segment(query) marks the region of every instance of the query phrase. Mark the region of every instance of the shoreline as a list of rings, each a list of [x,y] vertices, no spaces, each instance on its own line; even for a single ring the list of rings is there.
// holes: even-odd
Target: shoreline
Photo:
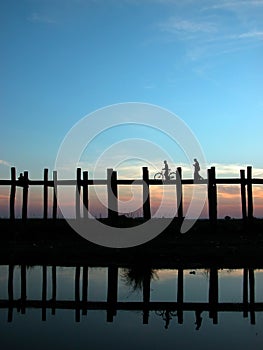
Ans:
[[[218,220],[216,228],[207,220],[198,220],[192,228],[185,234],[180,233],[180,221],[175,218],[164,231],[155,238],[148,242],[138,246],[129,248],[110,248],[97,245],[84,239],[75,232],[64,219],[58,220],[29,219],[24,223],[20,220],[11,221],[7,219],[0,219],[0,226],[1,233],[0,242],[0,263],[57,264],[83,264],[88,263],[92,265],[119,264],[125,265],[134,264],[145,264],[167,266],[195,264],[200,265],[223,265],[248,267],[253,266],[263,267],[263,219],[255,219],[245,226],[242,220],[237,219],[225,220]],[[138,224],[138,219],[132,222],[126,223],[127,227]],[[107,220],[103,221],[108,224],[113,224]],[[117,225],[125,225],[119,221]]]

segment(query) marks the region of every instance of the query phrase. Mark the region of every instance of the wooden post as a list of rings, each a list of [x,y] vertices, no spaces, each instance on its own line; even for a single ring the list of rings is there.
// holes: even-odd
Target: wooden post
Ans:
[[[151,219],[150,199],[149,178],[149,172],[147,167],[145,167],[141,168],[143,169],[143,215],[144,219],[148,220]]]
[[[255,284],[254,269],[252,269],[250,268],[248,272],[249,272],[249,286],[250,304],[250,321],[253,326],[256,322],[255,321],[255,313],[254,309],[255,299]]]
[[[248,216],[248,220],[252,220],[253,218],[253,201],[252,184],[252,166],[248,166],[247,169],[247,202],[248,206],[247,210]]]
[[[56,296],[57,287],[56,278],[56,267],[54,264],[52,267],[52,301],[54,304],[55,306]],[[55,307],[52,307],[52,315],[55,315]]]
[[[117,313],[116,309],[118,288],[118,267],[114,266],[109,266],[108,269],[108,281],[107,300],[108,307],[107,312],[107,322],[113,322],[113,318]]]
[[[112,220],[114,220],[118,218],[118,197],[117,178],[117,172],[110,168],[111,169],[107,169],[107,183],[108,203],[108,218]]]
[[[10,220],[14,220],[15,218],[15,204],[16,186],[16,171],[15,167],[12,167],[11,170],[11,183],[12,181],[10,192]]]
[[[13,265],[9,265],[8,276],[8,299],[9,303],[8,314],[8,322],[12,322],[13,316],[13,305],[12,307],[13,299],[13,281],[14,267]]]
[[[212,222],[212,180],[211,169],[207,169],[207,179],[208,179],[207,183],[208,189],[207,187],[208,201],[208,213],[210,222]]]
[[[46,220],[48,216],[48,169],[44,169],[44,177],[43,194],[43,216],[44,220]]]
[[[23,193],[22,211],[22,221],[25,222],[26,222],[27,218],[28,202],[28,171],[24,171],[24,176]]]
[[[53,181],[54,185],[53,190],[53,204],[52,217],[54,221],[57,217],[57,171],[53,171]]]
[[[209,215],[209,219],[212,225],[215,226],[216,226],[217,220],[217,190],[215,172],[215,167],[211,167],[211,169],[208,169],[208,203]]]
[[[149,269],[145,269],[143,279],[143,324],[148,324],[149,320],[149,311],[150,293],[151,273],[151,270]]]
[[[26,266],[27,265],[23,264],[21,266],[21,313],[23,314],[25,313],[25,309],[26,293]]]
[[[246,199],[245,182],[246,184],[245,177],[245,170],[240,170],[241,186],[241,202],[242,214],[242,218],[244,222],[245,224],[246,222],[247,217],[246,208]]]
[[[83,315],[87,315],[87,309],[86,305],[88,298],[88,266],[84,265],[86,266],[83,266],[82,279],[82,300],[83,306],[82,313]]]
[[[8,273],[9,271],[8,278],[8,298],[11,303],[13,300],[13,279],[14,271],[14,267],[13,265],[9,265],[9,268]]]
[[[177,289],[177,300],[178,308],[177,312],[178,322],[179,324],[183,324],[183,304],[184,286],[184,276],[183,269],[181,268],[178,269]]]
[[[248,270],[249,269],[245,268],[243,270],[243,303],[244,307],[243,316],[244,318],[248,317]]]
[[[177,205],[177,214],[179,219],[182,219],[183,217],[183,189],[181,181],[182,179],[182,168],[180,167],[178,167],[176,171],[176,187]]]
[[[217,191],[216,178],[216,174],[215,167],[211,167],[212,176],[213,182],[213,202],[212,200],[213,206],[213,219],[215,225],[217,222]]]
[[[80,322],[80,305],[79,307],[80,301],[80,266],[76,266],[75,273],[75,301],[76,305],[75,316],[75,320],[76,322]]]
[[[44,265],[42,267],[42,321],[46,321],[46,308],[47,290],[47,267],[48,266]]]
[[[83,213],[84,219],[88,219],[88,209],[89,211],[88,204],[88,171],[84,171],[83,174]]]
[[[77,179],[76,188],[76,199],[75,197],[76,205],[76,219],[79,220],[81,216],[80,211],[80,201],[81,185],[81,168],[77,168],[77,172],[76,175]]]
[[[213,318],[213,324],[217,324],[218,322],[217,308],[218,302],[218,272],[217,268],[212,267],[211,269],[210,267],[209,289],[209,300],[210,308],[209,317]]]

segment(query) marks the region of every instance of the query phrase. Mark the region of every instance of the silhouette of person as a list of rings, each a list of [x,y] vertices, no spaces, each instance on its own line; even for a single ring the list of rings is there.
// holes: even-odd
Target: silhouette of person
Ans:
[[[170,321],[172,318],[168,309],[167,311],[166,309],[165,314],[165,315],[163,319],[165,320],[165,329],[168,329],[170,322]]]
[[[194,165],[193,163],[194,169],[194,180],[201,180],[202,178],[199,173],[200,169],[200,167],[199,163],[195,157],[194,161]]]
[[[169,174],[169,168],[168,164],[166,160],[164,160],[164,168],[161,170],[164,170],[164,174],[165,180],[169,180],[170,179]]]
[[[202,322],[202,318],[201,315],[202,311],[198,310],[195,311],[196,320],[195,325],[196,323],[196,330],[199,330],[201,326]]]
[[[25,178],[23,174],[24,173],[20,173],[19,178],[18,176],[19,185],[17,186],[26,187],[27,187],[28,189],[29,185],[25,183]]]
[[[19,178],[18,176],[18,180],[22,182],[24,179],[23,173],[20,173]]]

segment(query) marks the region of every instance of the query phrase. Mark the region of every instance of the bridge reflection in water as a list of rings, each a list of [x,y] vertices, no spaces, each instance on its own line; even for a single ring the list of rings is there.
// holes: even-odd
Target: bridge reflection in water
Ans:
[[[2,278],[2,289],[7,287],[7,299],[0,299],[0,313],[7,309],[7,321],[12,322],[15,309],[18,313],[25,314],[27,309],[33,308],[41,310],[42,316],[42,320],[46,322],[47,310],[51,310],[52,315],[56,315],[56,310],[60,309],[75,310],[75,321],[80,323],[81,315],[87,315],[89,310],[102,310],[106,312],[106,318],[107,322],[113,322],[114,318],[119,310],[132,310],[141,311],[143,324],[148,324],[149,320],[149,314],[151,311],[163,318],[165,326],[167,329],[172,318],[177,319],[179,324],[183,324],[184,320],[184,311],[193,312],[195,317],[196,330],[201,327],[203,312],[208,312],[213,324],[218,324],[218,314],[224,312],[240,312],[246,319],[249,315],[251,325],[256,323],[255,313],[263,310],[263,302],[255,302],[255,270],[252,268],[246,268],[238,270],[242,275],[242,302],[219,302],[219,269],[216,267],[211,267],[205,270],[208,280],[207,302],[188,302],[184,300],[184,275],[186,270],[180,267],[175,269],[177,274],[174,285],[174,301],[151,301],[151,283],[154,277],[157,272],[149,266],[135,266],[124,269],[115,265],[107,266],[107,295],[105,301],[97,300],[95,301],[89,300],[88,290],[88,286],[91,282],[89,276],[89,271],[94,267],[84,266],[74,266],[74,298],[71,300],[57,300],[58,266],[49,266],[45,265],[41,266],[41,288],[42,294],[41,299],[28,299],[27,294],[32,286],[28,286],[27,275],[28,275],[27,266],[23,264],[19,266],[10,265],[6,266],[7,270],[6,280]],[[141,290],[141,301],[118,301],[118,287],[120,271],[127,284],[134,289]],[[14,273],[15,268],[20,274],[20,282],[18,287],[21,298],[14,298],[14,281],[18,282]],[[48,287],[52,298],[47,299],[48,293]],[[195,274],[195,270],[189,273]],[[51,277],[49,280],[48,277],[48,272]],[[48,281],[52,284],[48,286]],[[3,287],[3,283],[8,284]]]

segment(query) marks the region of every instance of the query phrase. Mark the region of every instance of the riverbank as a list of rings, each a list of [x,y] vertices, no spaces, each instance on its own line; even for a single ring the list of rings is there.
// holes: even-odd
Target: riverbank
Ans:
[[[208,264],[242,266],[263,267],[263,220],[255,219],[244,227],[243,220],[218,220],[216,227],[212,226],[208,220],[198,220],[190,231],[184,234],[180,234],[180,224],[179,220],[173,220],[164,232],[149,242],[132,248],[108,248],[97,245],[86,240],[77,234],[68,224],[65,220],[53,220],[29,219],[25,224],[20,220],[10,221],[1,218],[0,223],[1,236],[0,241],[0,263],[7,263],[60,264],[82,264],[87,263],[101,266],[113,263],[132,264],[142,263],[147,264],[158,264],[164,267],[179,264]],[[135,226],[143,221],[131,219],[131,221],[123,223],[119,220],[118,225]],[[105,219],[104,224],[112,224]]]

